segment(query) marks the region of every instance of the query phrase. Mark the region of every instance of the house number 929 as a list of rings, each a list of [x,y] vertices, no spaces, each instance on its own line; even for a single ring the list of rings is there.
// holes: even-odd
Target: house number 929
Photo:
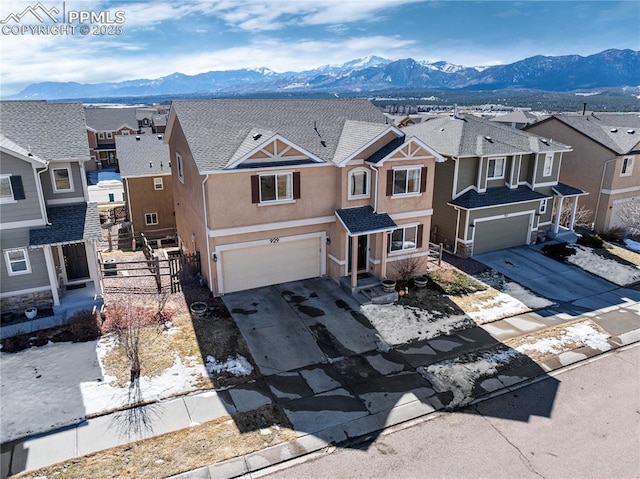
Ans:
[[[270,243],[275,244],[273,243],[277,243],[279,242],[279,238],[277,237],[270,239]]]

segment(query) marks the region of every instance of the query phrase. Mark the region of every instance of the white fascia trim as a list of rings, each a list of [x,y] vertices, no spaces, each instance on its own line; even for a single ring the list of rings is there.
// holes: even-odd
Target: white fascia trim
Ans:
[[[425,160],[435,156],[436,162],[444,162],[446,159],[415,137],[410,138],[387,155],[381,160],[374,164],[378,167],[388,161],[397,161],[420,160]],[[421,148],[425,149],[431,153],[431,156],[418,156],[412,155],[407,157],[391,158],[391,157],[401,150],[405,149],[410,143],[415,143]],[[401,168],[405,168],[403,165],[397,167],[393,167],[394,169]],[[419,165],[419,167],[423,167],[425,165]],[[407,166],[406,168],[412,168],[411,166]]]
[[[390,126],[382,131],[368,142],[362,146],[350,155],[345,158],[345,159],[338,163],[338,166],[342,166],[346,165],[349,161],[353,160],[356,156],[369,147],[386,135],[387,133],[392,132],[398,137],[403,136],[403,133],[396,127],[392,125],[388,125]]]
[[[257,173],[262,172],[270,172],[282,170],[296,171],[305,168],[330,167],[335,167],[335,164],[328,162],[324,162],[320,163],[316,162],[315,163],[294,165],[260,167],[250,168],[244,168],[209,170],[198,171],[199,176],[210,175],[227,174],[246,173],[253,172]]]
[[[39,167],[43,167],[48,165],[49,161],[40,158],[35,156],[29,156],[3,146],[0,146],[0,151],[8,155],[27,162]]]
[[[473,224],[480,223],[488,221],[503,219],[513,217],[527,215],[535,215],[536,210],[526,210],[526,211],[510,213],[498,215],[483,217],[474,219]]]
[[[34,293],[47,291],[51,291],[50,285],[45,286],[27,289],[5,292],[0,294],[0,298],[6,298],[18,295]]]
[[[600,191],[604,194],[612,195],[619,194],[628,193],[638,191],[640,191],[640,186],[635,186],[631,187],[618,189],[603,189]]]
[[[88,201],[82,195],[81,197],[77,197],[62,199],[56,199],[46,200],[46,204],[49,205],[61,205],[68,204],[81,203],[85,203]]]
[[[229,165],[225,166],[225,169],[235,169],[240,164],[246,161],[249,157],[263,149],[269,144],[273,143],[279,139],[281,141],[290,147],[302,153],[315,162],[320,163],[327,163],[317,156],[292,142],[279,134],[275,134],[264,141],[234,162]],[[274,157],[273,161],[278,161],[278,159]]]
[[[545,187],[549,187],[557,186],[558,182],[557,180],[555,181],[554,181],[543,183],[537,183],[535,184],[535,188]]]
[[[427,151],[435,158],[436,162],[440,163],[444,162],[448,159],[436,151],[431,147],[418,138],[414,136],[410,137],[408,142],[405,142],[405,144],[412,142],[416,144],[421,148]]]
[[[45,220],[41,218],[37,219],[12,222],[4,222],[0,223],[0,226],[2,230],[12,229],[17,228],[31,227],[42,226],[46,226]]]
[[[392,220],[396,221],[397,220],[401,220],[419,217],[428,216],[433,216],[433,209],[426,209],[424,210],[412,211],[394,214],[389,214]]]
[[[127,176],[121,175],[122,179],[137,178],[158,177],[163,176],[170,176],[172,175],[171,171],[166,171],[168,172],[157,173],[153,174],[153,173],[141,175],[125,175]]]
[[[473,190],[477,191],[476,185],[471,185],[466,188],[453,197],[451,198],[454,199],[455,199],[463,195],[467,192]]]
[[[527,201],[512,202],[501,204],[469,209],[461,206],[455,205],[450,204],[452,203],[446,203],[450,206],[461,209],[467,211],[478,211],[486,209],[516,205],[518,204],[535,203],[539,205],[540,201],[546,198],[538,198],[540,199],[525,200]],[[547,199],[551,199],[553,197],[547,197]]]
[[[208,230],[208,237],[214,237],[229,236],[234,235],[276,230],[317,225],[322,224],[335,222],[336,216],[325,216],[321,217],[308,218],[300,220],[295,220],[246,226]]]
[[[341,266],[342,266],[346,265],[347,261],[345,260],[340,260],[331,254],[328,254],[328,258],[335,263]]]

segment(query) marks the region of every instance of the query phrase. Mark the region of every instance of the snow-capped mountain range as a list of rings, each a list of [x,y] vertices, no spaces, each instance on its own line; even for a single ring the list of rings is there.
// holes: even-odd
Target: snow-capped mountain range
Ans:
[[[508,88],[533,89],[552,91],[570,91],[594,88],[640,86],[640,51],[611,49],[585,57],[577,55],[559,56],[535,56],[511,64],[486,67],[467,67],[443,61],[431,62],[407,58],[394,61],[376,56],[369,56],[337,65],[327,65],[308,71],[278,73],[266,67],[223,71],[214,71],[193,75],[176,73],[156,79],[142,79],[92,84],[72,82],[45,82],[33,84],[8,99],[78,99],[170,95],[206,94],[218,96],[259,93],[310,92],[354,93],[403,91],[425,89],[495,90]]]

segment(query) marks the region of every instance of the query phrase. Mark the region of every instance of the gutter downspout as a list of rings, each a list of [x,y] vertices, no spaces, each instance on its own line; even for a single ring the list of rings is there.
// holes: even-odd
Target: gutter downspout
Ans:
[[[594,213],[594,220],[592,224],[592,230],[594,230],[600,204],[601,197],[607,165],[611,162],[616,161],[620,158],[614,158],[608,160],[604,162],[603,167],[600,186],[599,188],[597,201]]]
[[[206,239],[207,261],[208,268],[209,286],[210,291],[213,293],[213,287],[214,289],[211,265],[210,242],[208,222],[208,213],[206,197],[206,192],[205,185],[209,177],[208,173],[202,182],[202,189],[203,205],[204,217],[205,235]]]
[[[44,219],[47,226],[52,226],[48,219],[46,208],[46,201],[44,197],[44,194],[42,190],[42,179],[41,174],[49,170],[49,163],[47,163],[44,169],[38,172],[39,180],[40,180],[37,185],[38,192],[39,192],[44,204],[41,203],[41,210]]]

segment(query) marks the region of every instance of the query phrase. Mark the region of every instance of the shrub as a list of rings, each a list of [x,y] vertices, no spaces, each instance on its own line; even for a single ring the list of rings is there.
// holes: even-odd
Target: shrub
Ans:
[[[486,289],[484,285],[470,276],[456,269],[447,269],[443,268],[432,272],[427,275],[445,294],[456,295],[468,294],[473,292],[482,291]]]
[[[82,342],[92,340],[98,338],[101,334],[99,314],[91,310],[79,310],[70,317],[68,322],[72,340],[74,342]]]
[[[600,237],[606,241],[619,242],[626,238],[628,234],[627,229],[623,227],[613,227],[603,232],[600,233]]]
[[[583,246],[591,248],[602,248],[604,244],[603,240],[600,236],[593,234],[586,234],[588,235],[583,235],[578,238],[577,243]]]
[[[567,245],[566,243],[557,243],[553,244],[545,245],[542,249],[543,253],[548,256],[559,261],[565,261],[570,256],[575,254],[575,250]]]

